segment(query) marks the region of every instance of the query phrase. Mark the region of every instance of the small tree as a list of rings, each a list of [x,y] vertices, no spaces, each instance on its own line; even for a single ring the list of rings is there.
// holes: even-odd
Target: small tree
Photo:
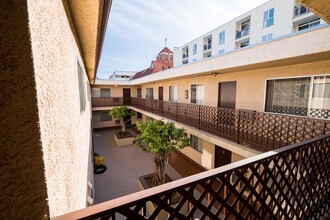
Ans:
[[[124,135],[126,132],[126,126],[127,122],[131,120],[131,118],[130,118],[126,120],[124,119],[128,116],[134,116],[134,112],[129,109],[130,108],[124,107],[115,107],[111,109],[108,114],[112,117],[119,121],[121,126],[121,131]]]
[[[166,164],[169,153],[178,149],[182,149],[187,146],[189,146],[190,142],[185,133],[184,129],[179,129],[174,126],[174,123],[165,123],[162,121],[156,121],[148,120],[147,122],[137,121],[137,128],[141,133],[135,139],[135,144],[145,152],[150,152],[154,154],[154,159],[156,170],[154,176],[154,180],[155,186],[160,185],[165,183],[165,178]]]

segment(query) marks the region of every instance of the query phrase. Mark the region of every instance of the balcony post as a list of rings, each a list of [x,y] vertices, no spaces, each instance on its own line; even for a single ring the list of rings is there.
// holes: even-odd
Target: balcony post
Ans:
[[[178,103],[176,103],[176,112],[175,113],[176,121],[178,121]]]
[[[198,110],[199,114],[198,118],[199,120],[199,124],[198,129],[201,130],[201,107],[202,106],[198,105]]]
[[[239,138],[240,130],[239,132],[240,128],[240,111],[238,110],[236,110],[237,124],[237,143],[239,144],[240,143]]]

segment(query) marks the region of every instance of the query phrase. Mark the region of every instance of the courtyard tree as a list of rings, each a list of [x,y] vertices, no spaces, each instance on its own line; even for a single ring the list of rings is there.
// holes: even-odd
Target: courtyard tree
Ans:
[[[119,121],[121,126],[121,130],[122,134],[125,134],[126,132],[126,124],[131,120],[131,116],[134,116],[134,112],[130,109],[126,107],[115,107],[111,109],[108,114],[109,115],[113,118]],[[129,118],[127,117],[130,116]]]
[[[175,127],[174,123],[165,123],[162,121],[156,121],[148,120],[147,122],[137,121],[136,128],[141,132],[135,139],[135,143],[141,150],[146,152],[150,152],[154,154],[154,162],[156,167],[153,179],[153,186],[161,185],[165,183],[165,174],[167,162],[168,157],[170,152],[182,149],[190,145],[190,141],[186,134],[184,129],[179,129]]]

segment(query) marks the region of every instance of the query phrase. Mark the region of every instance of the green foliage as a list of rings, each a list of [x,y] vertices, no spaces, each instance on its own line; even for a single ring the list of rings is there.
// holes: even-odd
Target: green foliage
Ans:
[[[124,107],[115,107],[111,109],[108,114],[115,119],[120,121],[121,126],[123,134],[124,132],[125,134],[125,130],[126,124],[130,119],[129,119],[125,121],[125,117],[130,116],[134,116],[134,112],[129,109],[130,108]]]
[[[138,121],[136,126],[138,130],[143,133],[138,135],[135,139],[135,144],[145,152],[150,152],[154,154],[155,170],[154,176],[153,178],[154,186],[160,185],[165,183],[165,171],[167,162],[167,158],[170,152],[178,149],[182,149],[185,147],[190,145],[190,141],[187,137],[185,133],[184,129],[179,129],[174,126],[174,123],[165,123],[162,121],[155,121],[149,120],[145,123]]]
[[[135,139],[135,144],[143,150],[141,151],[150,152],[157,154],[166,154],[177,149],[182,149],[185,147],[190,145],[190,141],[187,137],[185,133],[184,129],[179,129],[175,127],[174,123],[165,123],[162,121],[156,121],[148,120],[145,124],[141,121],[137,121],[136,127],[141,133]]]

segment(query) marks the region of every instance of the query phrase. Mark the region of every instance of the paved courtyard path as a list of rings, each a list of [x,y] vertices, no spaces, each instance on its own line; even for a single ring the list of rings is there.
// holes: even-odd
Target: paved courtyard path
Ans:
[[[94,139],[94,151],[105,157],[105,164],[107,167],[107,171],[102,174],[94,174],[94,187],[95,192],[94,199],[95,204],[103,202],[126,195],[137,192],[138,178],[139,177],[153,172],[153,155],[150,153],[142,152],[139,148],[134,145],[124,146],[117,146],[114,140],[114,130],[110,129],[99,129],[94,131],[93,137]],[[129,130],[133,134],[135,132],[130,129]]]

